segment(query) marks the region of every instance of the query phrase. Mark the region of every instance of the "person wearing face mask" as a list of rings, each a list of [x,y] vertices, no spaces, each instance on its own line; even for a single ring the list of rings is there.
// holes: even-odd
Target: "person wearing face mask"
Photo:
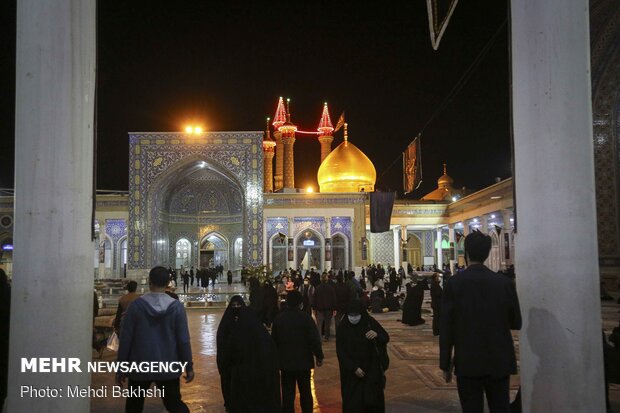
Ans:
[[[218,371],[221,379],[221,389],[224,400],[224,404],[227,409],[230,405],[232,391],[231,386],[231,365],[226,363],[228,346],[226,345],[232,329],[238,321],[241,308],[246,307],[242,297],[237,294],[231,298],[219,324],[216,336],[216,342],[217,354],[216,359]]]
[[[377,321],[369,315],[367,311],[357,299],[349,303],[346,314],[337,328],[336,348],[340,371],[342,403],[343,413],[385,413],[384,389],[385,385],[385,372],[389,363],[386,346],[389,340],[389,335]]]
[[[313,297],[315,289],[310,283],[310,277],[306,276],[304,280],[302,285],[300,286],[299,291],[302,296],[302,305],[301,310],[311,315],[311,304],[313,301]]]

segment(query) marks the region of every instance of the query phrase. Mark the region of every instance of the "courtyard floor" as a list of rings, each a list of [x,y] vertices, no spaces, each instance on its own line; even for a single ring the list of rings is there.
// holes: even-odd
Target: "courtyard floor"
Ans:
[[[399,322],[402,312],[395,312],[373,315],[384,327],[390,335],[389,351],[390,367],[387,372],[386,413],[434,413],[439,412],[452,413],[461,412],[455,383],[447,384],[443,381],[438,365],[438,338],[433,336],[431,329],[432,318],[430,311],[428,291],[424,305],[426,324],[414,327],[406,326]],[[216,330],[224,310],[190,310],[188,316],[196,378],[191,384],[182,384],[182,396],[192,412],[205,412],[214,413],[225,412],[220,389],[220,381],[216,365]],[[341,406],[338,365],[335,348],[335,338],[324,343],[325,361],[322,367],[316,368],[313,375],[314,413],[333,413],[341,411]],[[92,398],[91,411],[98,413],[124,412],[124,399],[110,398]],[[618,325],[620,306],[613,301],[602,304],[603,327],[608,334]],[[93,386],[113,385],[115,377],[111,374],[93,374]],[[620,412],[620,385],[611,385],[610,392],[613,411]],[[146,399],[145,412],[160,413],[165,411],[160,399]],[[511,379],[511,396],[515,395],[519,382],[519,377],[514,375]],[[105,351],[102,360],[115,360],[116,353]],[[518,335],[514,335],[518,351]],[[237,283],[233,289],[241,290]],[[297,411],[300,411],[297,398]]]

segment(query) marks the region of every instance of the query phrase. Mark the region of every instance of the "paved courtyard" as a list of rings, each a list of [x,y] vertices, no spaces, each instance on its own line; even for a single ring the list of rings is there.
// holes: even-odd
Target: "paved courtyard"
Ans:
[[[426,325],[409,327],[397,321],[403,313],[395,312],[375,315],[376,319],[384,326],[390,335],[389,351],[391,363],[387,374],[386,411],[394,413],[410,413],[460,412],[455,383],[447,384],[442,380],[438,364],[438,339],[432,335],[431,326],[432,318],[429,307],[428,291],[424,305]],[[188,315],[196,376],[193,382],[182,386],[183,397],[192,412],[206,412],[213,413],[224,412],[216,363],[215,338],[218,324],[224,310],[189,310]],[[339,377],[334,338],[323,346],[326,358],[322,367],[315,369],[313,379],[313,391],[315,398],[314,413],[332,413],[341,411]],[[92,399],[91,412],[103,413],[124,411],[124,399],[115,399],[109,397],[105,399]],[[608,334],[618,323],[620,306],[613,301],[602,305],[603,325]],[[93,374],[93,386],[112,385],[114,380],[113,374]],[[145,412],[159,413],[165,411],[159,399],[146,399]],[[610,394],[614,411],[620,412],[620,385],[612,385]],[[511,394],[515,394],[518,387],[518,377],[512,377]],[[102,360],[115,360],[115,354],[106,350]]]

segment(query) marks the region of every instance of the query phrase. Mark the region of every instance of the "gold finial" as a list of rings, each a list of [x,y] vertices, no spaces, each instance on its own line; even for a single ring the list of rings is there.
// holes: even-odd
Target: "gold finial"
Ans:
[[[348,140],[348,123],[345,122],[344,125],[344,141],[347,142]]]
[[[446,164],[444,161],[443,165],[444,175],[447,175],[447,171]]]
[[[266,140],[270,140],[271,139],[270,134],[270,117],[267,117],[266,120],[266,127],[265,131],[266,135]]]

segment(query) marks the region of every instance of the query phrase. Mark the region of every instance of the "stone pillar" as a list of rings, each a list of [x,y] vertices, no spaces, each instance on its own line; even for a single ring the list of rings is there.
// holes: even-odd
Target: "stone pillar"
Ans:
[[[293,257],[292,258],[292,260],[288,259],[288,267],[291,268],[295,269],[295,252],[296,254],[294,243],[293,245],[294,235],[294,218],[290,217],[288,219],[288,230],[287,249],[287,253],[289,258]],[[293,250],[292,255],[290,254],[289,247],[292,245]]]
[[[330,243],[330,255],[329,260],[326,258],[324,264],[324,269],[327,270],[331,269],[332,267],[333,256],[331,254],[333,254],[333,243],[331,239],[331,217],[325,217],[326,230],[326,238],[329,239]],[[327,246],[326,244],[326,249],[325,254],[327,254]]]
[[[394,267],[398,268],[400,261],[401,242],[400,239],[400,228],[395,226],[392,230],[393,234],[394,246],[393,250],[394,252]]]
[[[402,224],[401,229],[401,243],[402,257],[402,261],[400,264],[402,265],[405,272],[406,274],[407,268],[407,264],[411,258],[407,256],[406,250],[406,246],[408,237],[407,230],[407,226]]]
[[[91,360],[93,293],[93,244],[91,239],[93,191],[93,146],[95,71],[95,0],[22,0],[17,3],[15,165],[15,214],[10,343],[7,412],[90,412],[90,398],[20,397],[20,385],[65,389],[70,385],[85,388],[91,383],[85,364]],[[82,373],[21,373],[21,359],[34,357],[75,357],[81,360]]]
[[[483,234],[488,235],[489,231],[488,228],[488,217],[485,215],[481,215],[480,218],[480,229]]]
[[[512,246],[510,239],[510,235],[512,228],[512,222],[510,221],[511,211],[509,210],[501,210],[503,223],[502,227],[500,245],[502,249],[501,253],[502,261],[502,265],[506,268],[512,264],[514,258],[511,253]]]
[[[470,224],[469,220],[463,220],[463,236],[466,237],[470,232]]]
[[[453,275],[454,273],[455,262],[456,256],[456,246],[455,231],[454,224],[450,224],[448,225],[448,229],[450,248],[450,255],[449,260],[450,270]]]
[[[319,139],[321,151],[321,164],[325,158],[330,154],[331,150],[331,145],[334,139],[333,136],[319,136],[318,141]]]
[[[276,143],[275,154],[275,164],[274,187],[274,191],[280,191],[283,187],[283,174],[284,166],[283,168],[284,152],[284,148],[282,140],[282,133],[278,131],[274,131],[274,139]]]
[[[295,188],[294,175],[294,149],[295,137],[294,132],[284,134],[282,141],[284,148],[284,188],[290,189]]]
[[[273,166],[274,150],[274,146],[275,146],[273,141],[267,141],[263,142],[264,156],[264,184],[263,193],[270,193],[274,191]]]
[[[511,4],[512,28],[511,42],[512,58],[512,99],[514,132],[515,188],[517,203],[516,266],[517,286],[521,301],[523,320],[520,343],[523,412],[554,412],[573,413],[605,411],[602,346],[594,171],[589,43],[589,4],[587,0],[513,0]],[[576,236],[558,236],[558,231],[568,227]]]
[[[438,227],[436,232],[437,246],[436,251],[437,249],[437,262],[436,264],[438,269],[441,270],[443,265],[442,248],[442,228]]]

